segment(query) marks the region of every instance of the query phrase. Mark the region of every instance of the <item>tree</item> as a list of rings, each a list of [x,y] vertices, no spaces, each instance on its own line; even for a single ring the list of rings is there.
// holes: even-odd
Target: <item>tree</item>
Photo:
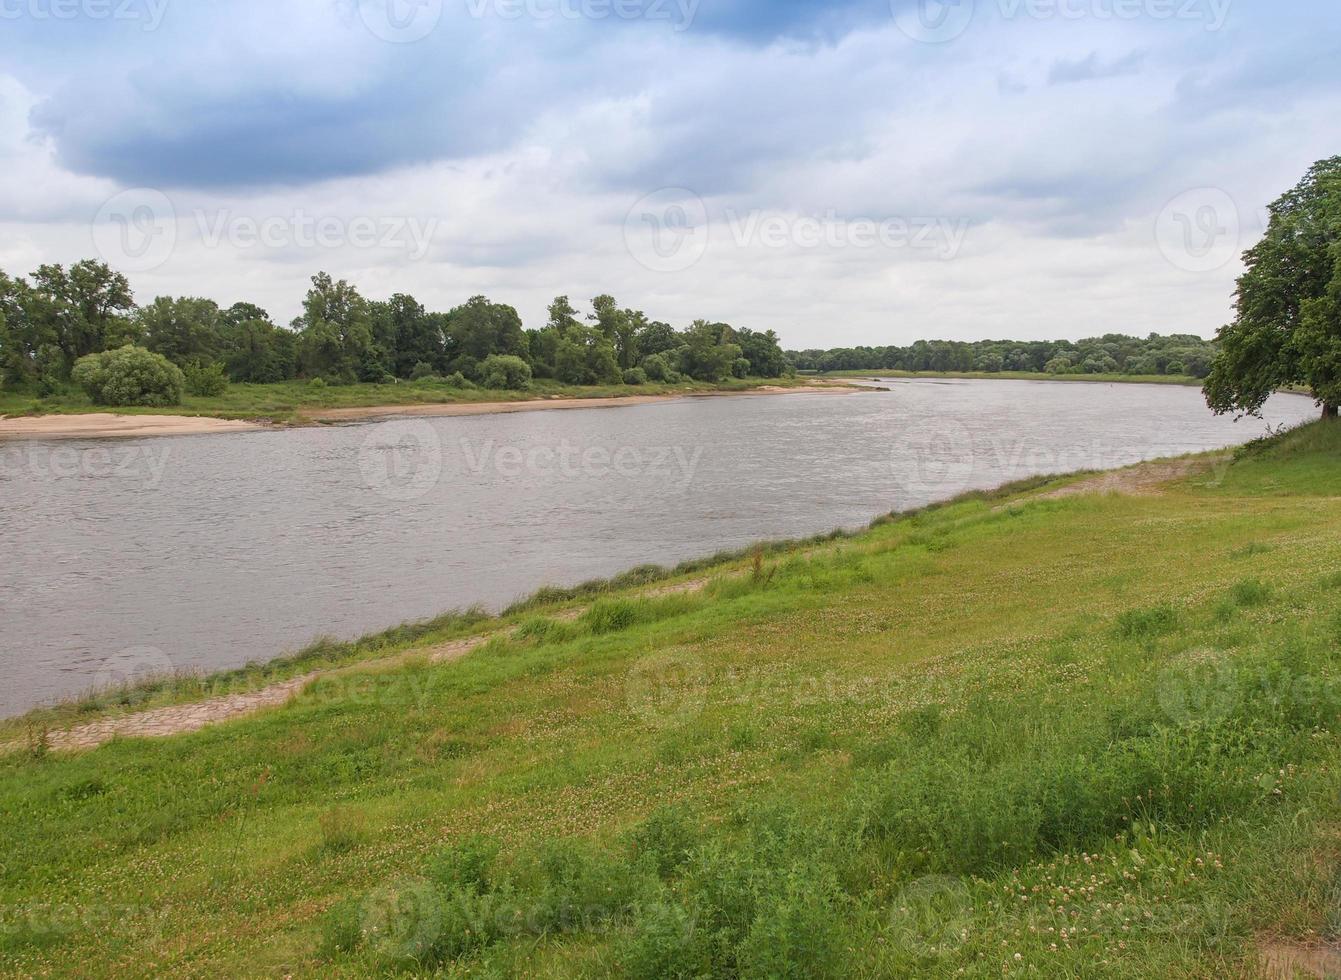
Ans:
[[[1270,219],[1265,237],[1244,255],[1247,270],[1238,282],[1235,320],[1219,332],[1220,349],[1205,384],[1206,401],[1218,415],[1233,412],[1257,415],[1268,397],[1279,387],[1295,384],[1307,386],[1324,407],[1324,416],[1336,417],[1341,398],[1338,380],[1341,369],[1341,316],[1337,315],[1341,292],[1341,162],[1341,156],[1317,162],[1294,188],[1270,205]]]
[[[409,378],[416,364],[426,363],[438,368],[445,367],[445,346],[440,319],[428,313],[423,305],[409,295],[395,294],[388,300],[370,304],[374,341],[378,348],[388,352],[392,373],[401,378]]]
[[[23,279],[11,278],[0,270],[0,380],[22,384],[33,379],[37,374],[36,354],[41,340],[28,317],[29,287]]]
[[[483,296],[476,296],[448,313],[446,323],[447,345],[452,360],[447,369],[473,375],[478,369],[478,364],[494,354],[503,354],[524,357],[530,352],[520,317],[514,307],[493,303]]]
[[[229,376],[234,382],[249,383],[273,383],[288,380],[296,376],[297,368],[297,336],[291,331],[277,326],[270,322],[264,311],[246,304],[237,304],[223,315],[225,323],[221,329],[223,362]],[[227,322],[236,314],[257,313],[261,316],[232,323]],[[245,312],[237,307],[249,307]]]
[[[579,325],[568,330],[566,334],[558,340],[555,353],[555,377],[568,385],[622,384],[622,376],[613,345],[598,329]]]
[[[571,304],[569,297],[565,296],[558,296],[548,308],[548,317],[547,328],[555,330],[560,337],[565,335],[568,329],[581,324],[577,311]]]
[[[220,355],[222,344],[220,331],[221,317],[217,304],[207,299],[183,297],[157,297],[151,304],[138,310],[136,317],[145,348],[168,358],[181,367],[192,361],[213,360]]]
[[[127,316],[134,308],[133,296],[127,279],[105,264],[92,260],[84,260],[66,269],[59,264],[40,266],[32,276],[33,284],[27,295],[27,314],[34,332],[37,347],[49,343],[60,351],[66,368],[85,355],[120,346],[136,338],[136,326]]]
[[[86,355],[77,362],[71,377],[89,396],[95,404],[113,406],[145,406],[160,407],[180,404],[184,383],[183,372],[166,358],[139,347],[128,345],[117,350]]]
[[[636,357],[635,338],[639,328],[647,323],[645,315],[640,312],[619,309],[616,300],[610,295],[604,294],[594,298],[592,302],[594,312],[589,318],[614,348],[617,362],[622,370],[632,366]]]
[[[731,377],[735,362],[742,357],[741,347],[734,342],[734,332],[729,325],[698,320],[685,333],[685,345],[679,351],[679,371],[696,381],[719,382]]]
[[[771,378],[782,377],[790,371],[791,367],[779,343],[777,335],[774,331],[757,332],[747,329],[736,330],[735,342],[740,346],[743,358],[748,361],[748,374],[756,377]]]
[[[651,356],[676,350],[683,343],[681,338],[671,325],[658,321],[652,321],[641,326],[636,337],[636,345],[640,358],[644,359]]]
[[[335,282],[324,272],[313,277],[311,287],[304,302],[304,315],[300,318],[299,363],[305,376],[348,383],[358,380],[379,380],[384,368],[374,351],[369,304],[352,285],[343,280]]]

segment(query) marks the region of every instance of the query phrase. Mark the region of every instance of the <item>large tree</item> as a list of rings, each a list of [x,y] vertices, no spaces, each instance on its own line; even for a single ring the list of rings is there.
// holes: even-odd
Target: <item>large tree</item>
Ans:
[[[1234,412],[1256,415],[1272,392],[1286,385],[1306,385],[1324,407],[1324,415],[1334,418],[1341,403],[1341,160],[1340,156],[1315,163],[1300,183],[1270,206],[1270,219],[1265,238],[1244,255],[1247,270],[1238,283],[1235,321],[1219,331],[1220,350],[1204,388],[1209,406],[1219,414]]]
[[[128,314],[135,308],[128,279],[105,264],[92,260],[84,260],[66,269],[60,265],[42,265],[32,276],[32,287],[27,292],[27,317],[38,346],[50,345],[59,350],[66,370],[85,355],[119,347],[136,339],[138,332]]]
[[[309,377],[321,377],[341,382],[376,379],[382,369],[374,348],[369,304],[352,285],[343,280],[336,282],[325,272],[313,276],[312,285],[304,301],[304,315],[300,318],[299,359],[303,373]]]
[[[177,298],[160,296],[147,306],[140,308],[136,315],[146,348],[167,358],[181,367],[192,361],[214,361],[221,353],[221,315],[216,303],[209,299],[186,297]]]

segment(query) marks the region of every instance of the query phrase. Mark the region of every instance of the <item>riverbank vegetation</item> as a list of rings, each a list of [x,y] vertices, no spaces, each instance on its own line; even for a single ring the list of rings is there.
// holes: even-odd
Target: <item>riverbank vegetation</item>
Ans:
[[[1061,377],[1109,376],[1127,380],[1134,376],[1205,379],[1217,353],[1215,344],[1193,335],[1150,335],[1144,338],[1113,334],[1079,341],[920,341],[906,347],[863,347],[788,352],[788,358],[802,372],[897,372],[994,377]]]
[[[409,631],[371,650],[380,665],[314,683],[286,707],[175,739],[115,741],[82,756],[43,750],[41,738],[0,760],[0,828],[10,845],[0,880],[0,973],[205,974],[710,977],[1254,976],[1335,942],[1341,752],[1335,727],[1341,689],[1341,425],[1321,422],[1203,466],[1157,494],[1056,496],[1035,485],[879,521],[867,532],[693,569],[702,590],[670,592],[691,570],[649,592],[650,573],[589,595],[541,596],[497,624],[450,620],[448,630],[495,629],[495,639],[456,664],[431,661],[432,632]]]
[[[491,389],[449,378],[428,378],[413,383],[333,385],[294,381],[265,384],[230,384],[220,394],[205,396],[184,394],[180,404],[171,407],[117,406],[114,411],[126,415],[158,414],[300,423],[329,410],[402,406],[501,403],[578,398],[589,399],[616,399],[646,396],[671,396],[743,392],[765,388],[805,388],[805,379],[731,379],[718,383],[684,381],[630,385],[573,386],[537,378],[524,390]],[[26,393],[0,390],[0,416],[74,414],[109,410],[94,403],[83,391],[64,386],[56,395],[40,399]]]
[[[301,381],[318,390],[334,386],[418,384],[427,387],[526,391],[537,380],[568,388],[695,384],[711,385],[750,378],[775,379],[794,374],[774,335],[701,319],[680,331],[639,311],[620,307],[609,294],[594,298],[590,314],[581,314],[565,296],[554,300],[545,326],[527,331],[514,308],[478,295],[447,312],[431,312],[412,297],[400,293],[386,300],[366,300],[353,285],[321,273],[314,276],[300,315],[287,327],[278,326],[262,308],[242,301],[224,309],[209,299],[163,296],[137,307],[126,277],[91,259],[71,266],[43,265],[27,279],[0,274],[0,383],[8,401],[23,400],[31,410],[76,410],[82,393],[89,404],[161,408],[182,403],[182,394],[203,399],[222,397],[229,384],[265,385]],[[402,396],[389,404],[418,401]]]

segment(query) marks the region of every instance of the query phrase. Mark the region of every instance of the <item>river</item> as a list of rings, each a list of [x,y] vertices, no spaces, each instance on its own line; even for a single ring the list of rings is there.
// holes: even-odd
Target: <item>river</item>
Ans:
[[[889,391],[692,399],[620,408],[410,420],[202,436],[123,440],[0,443],[0,660],[8,681],[0,695],[0,713],[6,716],[146,670],[221,670],[298,649],[322,633],[346,638],[478,603],[494,611],[546,584],[572,584],[646,563],[668,564],[764,539],[805,536],[1035,474],[1122,466],[1151,458],[1229,446],[1316,416],[1311,400],[1287,395],[1271,399],[1262,422],[1213,417],[1196,389],[1173,386],[1002,381],[890,380]]]

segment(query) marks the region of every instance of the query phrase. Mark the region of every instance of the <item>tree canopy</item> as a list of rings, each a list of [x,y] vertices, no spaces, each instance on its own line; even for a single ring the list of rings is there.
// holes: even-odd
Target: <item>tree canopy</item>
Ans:
[[[321,272],[313,277],[300,314],[288,328],[276,325],[261,306],[242,301],[225,308],[206,298],[161,296],[137,308],[127,280],[104,264],[86,260],[70,267],[43,265],[27,279],[0,274],[0,378],[21,385],[47,386],[67,381],[77,360],[134,343],[185,371],[192,391],[217,389],[221,377],[240,383],[266,383],[302,378],[342,384],[458,376],[470,382],[516,387],[537,376],[575,385],[610,385],[689,380],[716,382],[734,376],[778,377],[794,371],[774,335],[701,320],[682,332],[637,310],[621,307],[611,294],[596,296],[584,316],[565,295],[555,298],[543,328],[527,330],[515,308],[477,295],[445,313],[431,311],[412,296],[398,293],[385,300],[367,300],[353,284]]]
[[[1289,384],[1307,387],[1333,418],[1341,402],[1341,155],[1317,162],[1297,185],[1269,206],[1270,220],[1264,238],[1243,256],[1247,270],[1238,282],[1235,320],[1219,332],[1220,351],[1204,388],[1209,406],[1219,414],[1236,412],[1256,415],[1272,392]]]

